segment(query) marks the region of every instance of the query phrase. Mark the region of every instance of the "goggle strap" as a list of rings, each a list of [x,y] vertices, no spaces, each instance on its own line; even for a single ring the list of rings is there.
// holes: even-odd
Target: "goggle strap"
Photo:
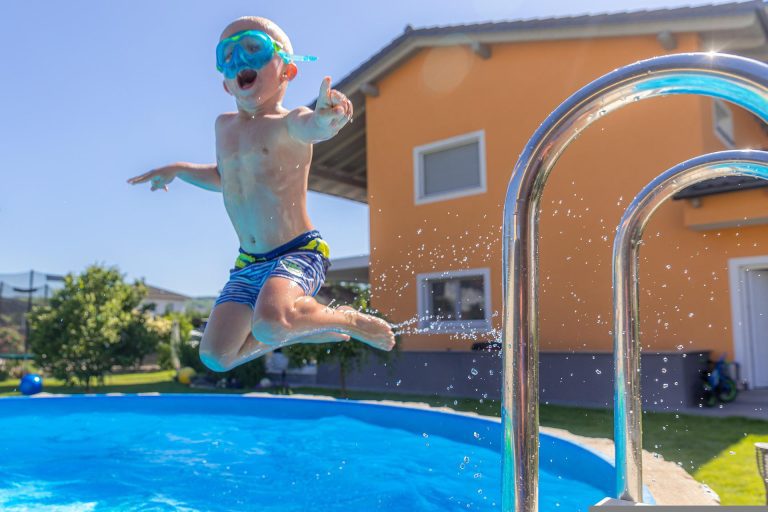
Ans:
[[[287,62],[293,61],[300,62],[313,62],[319,60],[314,56],[306,56],[291,54],[286,52],[282,50],[277,50],[278,55],[279,55]]]
[[[318,60],[319,59],[315,56],[292,55],[291,57],[293,61],[308,62],[314,62]]]

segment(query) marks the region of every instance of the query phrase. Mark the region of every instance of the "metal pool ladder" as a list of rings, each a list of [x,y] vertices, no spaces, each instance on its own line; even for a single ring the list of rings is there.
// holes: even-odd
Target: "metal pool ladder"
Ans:
[[[621,107],[644,99],[674,94],[693,94],[720,98],[741,106],[768,123],[768,65],[750,59],[715,53],[690,53],[664,56],[638,62],[611,72],[579,90],[549,115],[527,143],[513,171],[505,199],[503,229],[503,281],[502,508],[504,512],[536,512],[538,505],[539,364],[538,319],[538,234],[540,201],[547,178],[561,154],[574,139],[595,120]],[[699,157],[671,169],[646,186],[625,212],[614,245],[614,312],[615,388],[616,498],[642,503],[641,414],[637,279],[637,242],[649,217],[662,202],[680,189],[710,178],[729,175],[747,175],[768,178],[766,153],[730,151]]]

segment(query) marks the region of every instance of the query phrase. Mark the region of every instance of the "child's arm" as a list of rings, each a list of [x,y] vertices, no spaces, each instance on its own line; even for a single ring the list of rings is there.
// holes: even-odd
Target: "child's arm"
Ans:
[[[221,178],[216,164],[205,164],[178,163],[155,169],[146,173],[129,179],[128,183],[135,185],[141,183],[150,182],[152,192],[159,189],[168,190],[168,185],[177,177],[186,182],[204,189],[212,191],[221,191]]]
[[[296,139],[309,144],[329,139],[336,135],[346,123],[352,119],[353,107],[351,101],[340,92],[330,88],[331,81],[330,77],[325,77],[321,85],[320,92],[314,111],[302,106],[290,112],[287,119],[289,133]]]

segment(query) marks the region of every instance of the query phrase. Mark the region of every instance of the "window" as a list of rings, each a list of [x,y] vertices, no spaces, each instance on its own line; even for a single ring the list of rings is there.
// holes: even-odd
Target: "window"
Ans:
[[[716,135],[727,148],[734,148],[735,146],[733,115],[731,110],[727,104],[723,101],[716,98],[713,102],[713,112],[714,130]]]
[[[489,310],[490,306],[489,269],[475,269],[471,270],[428,274],[421,274],[417,277],[419,297],[418,305],[420,327],[441,332],[461,332],[474,329],[489,330],[491,326]]]
[[[415,203],[419,204],[486,192],[484,131],[478,131],[414,148]]]

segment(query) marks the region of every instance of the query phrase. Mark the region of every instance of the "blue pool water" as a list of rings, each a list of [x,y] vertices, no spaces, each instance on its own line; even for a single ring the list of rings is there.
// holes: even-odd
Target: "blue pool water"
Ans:
[[[50,510],[63,511],[173,510],[346,511],[370,510],[409,511],[499,510],[500,487],[499,424],[478,418],[378,405],[329,401],[194,395],[168,396],[78,397],[33,399],[16,398],[0,400],[0,473],[0,511]],[[550,436],[542,436],[540,511],[584,511],[611,492],[613,469],[607,462],[580,447]]]

